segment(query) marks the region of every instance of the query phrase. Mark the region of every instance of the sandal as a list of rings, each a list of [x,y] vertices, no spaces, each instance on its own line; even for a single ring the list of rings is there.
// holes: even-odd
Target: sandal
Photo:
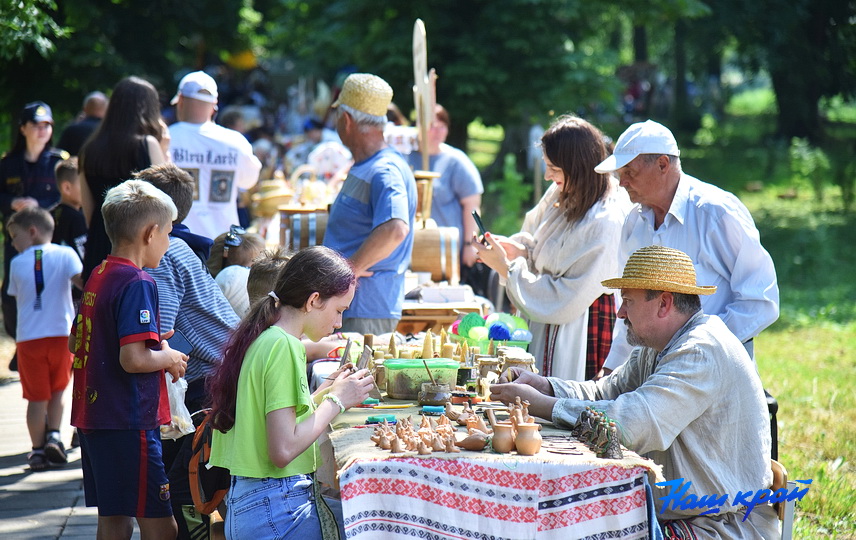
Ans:
[[[63,444],[61,441],[59,431],[51,431],[48,436],[44,448],[44,453],[51,464],[62,464],[67,463],[67,455]]]
[[[36,472],[47,470],[49,467],[49,462],[47,457],[42,450],[38,451],[33,451],[29,453],[27,457],[27,461],[31,471]]]

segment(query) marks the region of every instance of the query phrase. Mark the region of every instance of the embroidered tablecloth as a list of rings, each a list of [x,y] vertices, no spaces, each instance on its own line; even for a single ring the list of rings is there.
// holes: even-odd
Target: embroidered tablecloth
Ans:
[[[430,456],[417,456],[412,453],[395,455],[374,447],[369,439],[370,429],[351,429],[331,432],[330,437],[339,467],[339,479],[347,538],[352,539],[542,539],[562,539],[648,538],[648,529],[645,484],[647,474],[660,472],[654,464],[633,454],[624,460],[599,460],[580,444],[581,455],[562,455],[542,452],[532,457],[486,452],[437,453]]]

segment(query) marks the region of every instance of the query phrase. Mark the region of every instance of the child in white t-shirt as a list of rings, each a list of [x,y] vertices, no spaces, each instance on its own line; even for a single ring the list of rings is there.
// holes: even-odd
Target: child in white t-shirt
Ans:
[[[249,310],[250,305],[247,287],[250,268],[253,259],[261,253],[264,248],[264,241],[261,236],[251,233],[246,233],[244,229],[233,225],[228,233],[222,234],[215,238],[207,264],[210,272],[237,315],[243,317]]]
[[[10,262],[9,295],[16,297],[18,313],[16,341],[19,371],[24,397],[28,402],[27,423],[33,447],[27,458],[32,471],[46,470],[51,464],[61,464],[68,461],[59,431],[64,405],[61,399],[71,377],[72,354],[69,350],[68,337],[75,313],[71,292],[72,283],[82,289],[82,261],[73,248],[51,243],[55,223],[50,213],[38,207],[19,210],[7,222],[7,231],[18,254]]]

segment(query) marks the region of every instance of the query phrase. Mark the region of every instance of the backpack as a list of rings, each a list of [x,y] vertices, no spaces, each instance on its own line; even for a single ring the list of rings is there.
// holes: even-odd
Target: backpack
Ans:
[[[213,429],[211,422],[210,408],[199,412],[205,415],[193,436],[192,447],[192,453],[188,469],[190,489],[194,504],[198,511],[204,514],[211,514],[224,498],[230,486],[231,479],[229,470],[222,467],[209,465]]]

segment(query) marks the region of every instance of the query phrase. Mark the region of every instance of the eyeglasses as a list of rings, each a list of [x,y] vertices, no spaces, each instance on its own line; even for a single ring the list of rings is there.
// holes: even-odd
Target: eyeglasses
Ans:
[[[229,254],[230,247],[239,247],[243,242],[243,236],[246,232],[245,228],[237,225],[231,225],[230,230],[226,235],[224,240],[223,261],[223,267],[225,267]]]

